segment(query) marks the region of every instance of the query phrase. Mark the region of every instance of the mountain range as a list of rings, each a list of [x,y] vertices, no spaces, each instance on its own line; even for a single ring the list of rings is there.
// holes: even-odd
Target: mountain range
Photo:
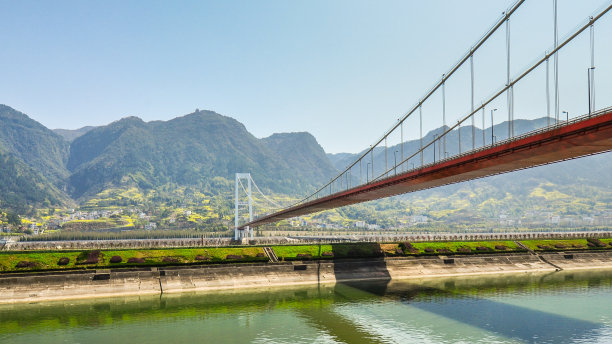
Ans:
[[[275,134],[261,139],[255,137],[237,120],[209,111],[198,111],[166,121],[146,122],[136,117],[127,117],[104,126],[86,127],[76,130],[48,129],[21,112],[0,104],[0,209],[14,209],[23,214],[39,207],[86,205],[91,208],[102,203],[91,200],[104,199],[104,204],[138,204],[125,202],[126,195],[108,191],[134,189],[149,200],[177,204],[186,193],[198,192],[218,198],[213,201],[226,217],[230,212],[234,172],[250,172],[261,188],[275,195],[299,197],[323,184],[365,152],[327,154],[311,134],[304,132]],[[433,189],[333,211],[341,219],[365,219],[373,223],[385,223],[382,218],[398,218],[407,214],[424,214],[434,218],[455,221],[523,212],[527,209],[574,214],[605,210],[612,204],[612,187],[609,181],[612,152],[599,155]],[[447,152],[457,154],[460,140],[462,152],[471,149],[473,133],[475,147],[490,143],[492,135],[499,140],[505,139],[507,131],[507,122],[484,130],[467,126],[452,132],[447,137]],[[410,140],[387,148],[377,147],[372,157],[377,175],[391,166],[402,150],[407,158],[419,149],[421,140]],[[518,135],[547,125],[548,118],[533,120],[516,120],[515,130]],[[425,164],[444,155],[442,143],[427,148],[422,156]],[[446,128],[440,127],[425,134],[422,142],[429,142]],[[420,165],[421,156],[417,154],[405,164],[404,168]],[[351,175],[357,179],[358,170]]]
[[[136,117],[127,117],[104,126],[83,128],[78,130],[50,130],[22,113],[5,105],[0,105],[0,158],[4,162],[0,168],[1,191],[0,206],[18,208],[45,204],[58,205],[82,202],[109,188],[135,186],[145,191],[166,184],[191,186],[211,192],[210,181],[217,176],[232,181],[236,172],[250,172],[261,187],[277,193],[294,194],[308,191],[332,176],[335,170],[322,148],[313,136],[305,132],[276,134],[264,139],[256,138],[238,121],[211,111],[199,111],[167,121],[146,122]]]

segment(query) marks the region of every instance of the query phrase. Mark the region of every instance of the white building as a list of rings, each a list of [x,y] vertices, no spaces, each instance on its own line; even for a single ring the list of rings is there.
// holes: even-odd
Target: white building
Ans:
[[[354,225],[355,227],[360,228],[365,228],[367,226],[365,222],[366,221],[356,221]]]

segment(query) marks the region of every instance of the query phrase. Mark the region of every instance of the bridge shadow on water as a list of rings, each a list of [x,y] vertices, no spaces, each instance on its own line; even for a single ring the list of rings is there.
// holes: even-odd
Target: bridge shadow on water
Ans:
[[[382,296],[386,294],[387,286],[391,278],[386,266],[380,245],[376,243],[361,243],[357,244],[344,244],[338,245],[332,244],[332,252],[323,252],[320,244],[318,255],[333,254],[334,259],[341,259],[341,261],[335,261],[333,272],[338,283],[333,287],[333,303],[324,303],[317,307],[302,308],[293,310],[303,319],[311,325],[323,331],[341,343],[385,343],[377,335],[358,325],[334,312],[335,307],[340,303],[352,303],[372,299],[377,296]],[[376,281],[365,281],[356,279],[372,276],[371,270],[375,270]],[[363,259],[350,259],[356,257],[369,257],[366,265]],[[322,260],[318,265],[319,269],[326,262]],[[320,283],[318,287],[320,291],[322,287]],[[320,269],[318,275],[322,275]]]
[[[603,277],[596,275],[586,278],[582,275],[567,272],[544,275],[531,275],[518,277],[499,276],[476,278],[433,279],[431,283],[392,282],[384,258],[374,258],[372,265],[367,266],[376,270],[379,279],[375,281],[341,281],[336,284],[334,292],[338,297],[345,294],[347,300],[355,300],[356,291],[362,292],[362,298],[366,295],[396,299],[402,304],[493,333],[507,338],[529,343],[572,343],[590,338],[596,338],[601,334],[602,324],[498,301],[489,296],[512,294],[516,288],[534,290],[561,287],[568,284],[577,284],[581,287],[596,288],[603,282],[612,285],[612,276],[604,275]],[[336,271],[338,279],[348,278],[350,271],[346,268],[358,270],[365,269],[356,261],[345,265],[340,263]],[[359,329],[349,326],[352,332],[368,338],[367,342],[380,342],[375,335],[368,333],[367,329]]]
[[[449,293],[443,302],[418,302],[404,301],[410,306],[472,326],[476,327],[510,338],[515,338],[528,343],[572,343],[578,340],[592,337],[601,328],[600,324],[510,304],[503,303],[493,300]]]

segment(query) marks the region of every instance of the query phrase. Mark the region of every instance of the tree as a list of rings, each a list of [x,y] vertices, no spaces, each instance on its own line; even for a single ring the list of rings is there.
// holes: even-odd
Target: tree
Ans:
[[[21,225],[22,222],[21,219],[18,214],[15,213],[11,211],[8,211],[7,214],[7,221],[10,225],[17,226]]]

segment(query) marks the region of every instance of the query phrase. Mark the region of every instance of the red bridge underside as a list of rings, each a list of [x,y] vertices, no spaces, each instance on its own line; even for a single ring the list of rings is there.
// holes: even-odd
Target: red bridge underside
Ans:
[[[531,135],[453,158],[415,170],[333,194],[329,196],[304,203],[264,216],[244,225],[253,227],[311,213],[402,194],[493,175],[604,152],[612,150],[612,112],[603,114],[543,132],[537,132]]]

